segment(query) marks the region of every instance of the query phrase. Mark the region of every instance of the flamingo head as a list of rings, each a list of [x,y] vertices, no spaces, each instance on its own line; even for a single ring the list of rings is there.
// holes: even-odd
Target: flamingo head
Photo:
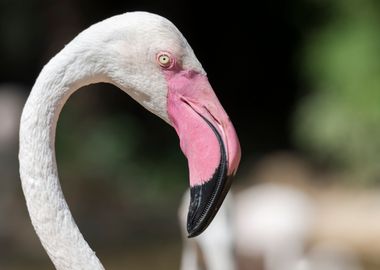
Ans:
[[[125,20],[117,19],[119,31],[110,38],[103,39],[112,50],[114,54],[110,65],[119,64],[118,68],[108,68],[107,76],[110,82],[124,90],[146,108],[167,122],[175,128],[180,140],[180,147],[188,160],[191,200],[188,214],[187,229],[190,237],[196,236],[205,230],[215,216],[229,189],[240,160],[240,144],[232,124],[209,83],[205,72],[186,40],[174,25],[166,19],[159,16],[143,12],[133,12],[125,16]],[[110,24],[115,25],[111,20]]]

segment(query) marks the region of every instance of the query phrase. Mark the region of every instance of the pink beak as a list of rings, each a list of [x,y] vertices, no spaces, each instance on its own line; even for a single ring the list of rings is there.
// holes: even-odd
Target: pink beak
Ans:
[[[188,161],[190,178],[191,196],[187,226],[189,237],[197,236],[206,229],[218,211],[229,189],[240,161],[240,145],[234,128],[208,81],[206,76],[193,71],[167,72],[166,75],[168,86],[168,98],[167,102],[169,118],[180,139],[180,146]]]

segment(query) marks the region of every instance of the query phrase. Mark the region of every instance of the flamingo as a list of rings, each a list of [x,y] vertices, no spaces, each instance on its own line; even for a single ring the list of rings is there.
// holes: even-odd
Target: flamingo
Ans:
[[[187,221],[188,237],[195,237],[205,230],[216,214],[228,191],[240,160],[240,145],[234,128],[208,81],[206,73],[186,40],[175,26],[168,20],[158,15],[145,12],[131,12],[112,17],[93,25],[78,35],[44,66],[33,87],[24,107],[20,124],[20,141],[19,158],[22,187],[31,221],[38,236],[50,259],[58,270],[89,269],[93,270],[104,269],[100,261],[84,239],[75,222],[62,192],[58,176],[54,145],[56,125],[62,107],[71,94],[82,86],[99,82],[106,82],[116,85],[144,107],[174,127],[179,137],[181,149],[188,160],[190,189],[190,203]]]

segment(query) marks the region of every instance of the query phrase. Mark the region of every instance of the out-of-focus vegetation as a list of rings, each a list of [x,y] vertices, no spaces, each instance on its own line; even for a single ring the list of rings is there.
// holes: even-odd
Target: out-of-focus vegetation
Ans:
[[[310,151],[311,155],[326,163],[330,163],[330,167],[341,167],[352,175],[346,179],[359,183],[368,183],[380,181],[380,65],[380,2],[371,0],[355,1],[347,0],[331,1],[320,1],[328,7],[331,16],[328,22],[308,36],[304,52],[304,65],[301,71],[306,76],[312,91],[305,98],[301,100],[295,122],[297,141],[301,147]]]
[[[62,179],[72,179],[73,188],[78,184],[77,178],[98,182],[102,185],[114,188],[114,196],[130,198],[138,203],[168,204],[179,199],[180,195],[188,184],[186,176],[187,171],[185,158],[179,148],[179,142],[174,131],[164,122],[142,108],[128,97],[121,91],[112,86],[104,85],[90,86],[73,95],[64,108],[57,128],[57,159],[63,175]],[[147,126],[141,119],[137,119],[131,111],[112,110],[111,99],[106,97],[110,95],[119,96],[125,101],[125,106],[135,107],[145,112],[144,117],[150,118],[153,123]]]

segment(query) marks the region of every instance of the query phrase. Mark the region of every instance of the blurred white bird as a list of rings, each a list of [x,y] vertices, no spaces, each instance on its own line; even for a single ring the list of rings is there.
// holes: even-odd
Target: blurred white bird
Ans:
[[[235,194],[230,194],[211,226],[199,237],[192,239],[185,239],[187,234],[183,233],[184,246],[181,266],[181,270],[198,270],[200,257],[204,260],[205,270],[237,269],[237,257],[248,258],[262,258],[264,270],[293,270],[304,255],[305,247],[312,227],[314,207],[311,199],[303,192],[285,185],[277,184],[260,184]],[[185,222],[186,208],[189,195],[185,193],[179,212],[181,225]]]

